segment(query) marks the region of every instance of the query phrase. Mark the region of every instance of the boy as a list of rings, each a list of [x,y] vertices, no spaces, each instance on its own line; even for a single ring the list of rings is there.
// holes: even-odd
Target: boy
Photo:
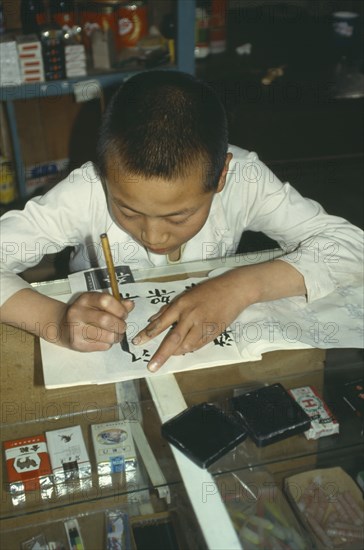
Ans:
[[[278,242],[286,254],[275,261],[240,267],[201,284],[182,294],[162,309],[136,337],[133,343],[142,343],[173,326],[147,367],[155,372],[173,355],[196,350],[213,339],[246,308],[253,303],[293,296],[305,296],[311,301],[327,295],[352,273],[360,270],[362,261],[362,232],[343,219],[327,215],[316,202],[303,198],[288,184],[282,184],[254,154],[228,145],[227,122],[224,110],[214,92],[207,86],[193,77],[179,72],[153,71],[139,74],[126,82],[114,96],[105,114],[98,143],[97,163],[84,165],[46,194],[28,202],[23,212],[12,211],[3,216],[1,230],[3,242],[2,287],[2,320],[60,344],[81,351],[105,350],[124,336],[128,312],[135,306],[131,300],[118,301],[106,293],[83,293],[70,306],[37,293],[15,274],[38,262],[45,253],[72,246],[71,269],[79,270],[103,264],[100,248],[100,234],[108,232],[115,263],[138,267],[155,266],[234,254],[243,230],[263,231]],[[207,324],[217,327],[207,336],[202,328]]]

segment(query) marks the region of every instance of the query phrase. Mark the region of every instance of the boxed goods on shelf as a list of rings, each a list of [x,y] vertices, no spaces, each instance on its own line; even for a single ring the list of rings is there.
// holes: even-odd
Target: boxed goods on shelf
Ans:
[[[350,476],[340,467],[312,470],[291,476],[285,479],[285,491],[297,514],[314,541],[315,547],[321,550],[334,547],[356,549],[362,548],[364,537],[364,514],[362,494],[359,488]]]
[[[52,481],[51,478],[52,474],[46,442],[44,435],[40,435],[5,441],[4,446],[9,491],[14,495],[21,495],[26,491],[33,491],[51,485]]]
[[[15,39],[8,37],[4,37],[0,42],[0,86],[18,85],[21,84],[22,80],[19,62],[17,46]]]
[[[83,44],[65,44],[65,62],[66,74],[67,78],[71,78],[80,76],[84,76],[87,74],[86,59],[85,48]]]
[[[45,78],[41,43],[35,34],[33,35],[19,35],[16,39],[22,77],[22,82],[26,83],[31,82],[42,82]]]

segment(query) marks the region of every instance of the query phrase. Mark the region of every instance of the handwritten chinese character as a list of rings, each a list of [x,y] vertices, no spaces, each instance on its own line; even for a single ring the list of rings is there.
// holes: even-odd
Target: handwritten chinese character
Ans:
[[[233,339],[230,333],[226,330],[224,330],[218,337],[214,339],[214,344],[220,346],[220,347],[231,346],[233,341]]]
[[[137,298],[141,297],[139,295],[135,295],[133,296],[129,294],[131,293],[125,292],[127,293],[123,293],[123,297],[124,299],[128,299],[132,300],[136,298]]]
[[[143,361],[147,363],[148,362],[149,362],[151,355],[149,351],[145,349],[143,349],[142,355]]]
[[[168,292],[164,289],[158,290],[160,289],[155,289],[153,293],[153,290],[149,290],[148,292],[150,296],[149,297],[152,304],[165,303],[167,304],[170,303],[171,296],[170,295],[176,292],[172,290]]]
[[[133,363],[138,361],[142,358],[136,356],[130,349],[128,340],[126,335],[124,335],[124,337],[120,344],[122,350],[127,353],[131,355],[131,358]]]

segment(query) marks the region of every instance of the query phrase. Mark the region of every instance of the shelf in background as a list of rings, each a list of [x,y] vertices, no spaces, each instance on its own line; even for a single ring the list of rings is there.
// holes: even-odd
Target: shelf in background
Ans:
[[[12,146],[14,163],[19,197],[21,200],[29,198],[30,194],[27,188],[24,164],[21,145],[18,132],[14,101],[21,100],[28,100],[40,98],[67,96],[73,94],[76,86],[80,83],[81,87],[79,95],[84,97],[85,102],[88,98],[88,94],[92,94],[90,98],[101,96],[97,88],[103,89],[120,83],[134,74],[141,71],[158,68],[175,69],[190,73],[194,73],[194,44],[195,0],[177,0],[176,12],[177,20],[176,57],[177,61],[176,65],[160,65],[152,67],[135,64],[108,72],[99,72],[90,70],[88,75],[73,79],[58,81],[51,81],[40,83],[22,84],[18,86],[10,86],[0,87],[0,101],[5,102]],[[90,80],[94,83],[87,84]],[[82,89],[82,83],[86,87]]]
[[[6,101],[25,100],[29,99],[59,96],[73,94],[77,85],[84,83],[85,87],[90,86],[97,82],[101,88],[117,85],[140,71],[141,70],[136,68],[132,70],[118,70],[107,72],[90,72],[89,74],[75,78],[55,81],[50,81],[30,83],[26,83],[14,86],[6,86],[0,87],[0,101]],[[172,65],[162,65],[159,69],[177,69]]]

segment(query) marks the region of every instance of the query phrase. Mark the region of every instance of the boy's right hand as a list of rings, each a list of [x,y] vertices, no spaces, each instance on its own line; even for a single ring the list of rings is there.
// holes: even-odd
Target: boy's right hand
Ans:
[[[61,323],[61,345],[71,349],[84,352],[108,350],[114,344],[122,340],[126,331],[127,326],[125,321],[129,312],[134,308],[134,302],[130,300],[123,300],[120,302],[110,294],[95,292],[87,292],[82,294],[71,304],[66,307]]]

